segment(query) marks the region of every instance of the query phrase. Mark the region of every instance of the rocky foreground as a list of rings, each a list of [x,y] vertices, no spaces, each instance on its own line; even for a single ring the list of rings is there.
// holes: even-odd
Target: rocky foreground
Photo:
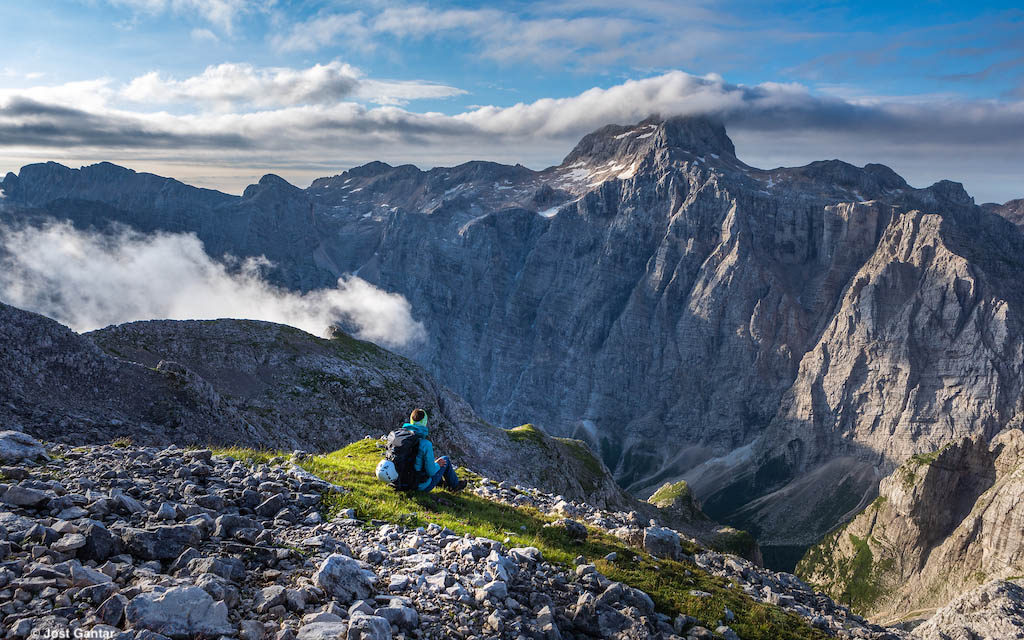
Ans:
[[[207,450],[109,445],[75,448],[55,444],[50,451],[27,435],[0,431],[3,483],[0,487],[0,612],[6,639],[77,637],[89,629],[94,637],[146,640],[216,637],[287,640],[425,638],[736,638],[727,608],[714,631],[697,625],[695,618],[659,614],[647,593],[608,579],[582,557],[573,568],[548,563],[537,548],[506,548],[502,542],[460,535],[436,525],[413,529],[388,522],[361,522],[351,510],[325,520],[323,495],[347,490],[313,476],[283,457],[255,466]],[[843,638],[901,638],[905,633],[873,626],[790,575],[763,570],[736,556],[702,552],[685,557],[676,531],[640,521],[636,513],[609,513],[532,490],[483,480],[475,490],[482,497],[563,514],[557,525],[587,536],[582,521],[636,542],[639,551],[691,561],[700,569],[726,578],[751,596],[800,614],[824,633]],[[1017,599],[1017,613],[999,623],[1013,629],[1021,620],[1019,590],[999,593]]]

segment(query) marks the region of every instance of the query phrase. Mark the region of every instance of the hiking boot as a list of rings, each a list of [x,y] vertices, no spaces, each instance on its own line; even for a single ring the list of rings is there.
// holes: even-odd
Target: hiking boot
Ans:
[[[461,478],[455,486],[451,487],[451,492],[459,492],[463,490],[467,486],[468,482],[467,480]]]

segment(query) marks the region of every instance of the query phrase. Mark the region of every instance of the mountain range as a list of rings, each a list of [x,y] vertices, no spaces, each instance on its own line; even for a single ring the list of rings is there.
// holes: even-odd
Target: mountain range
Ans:
[[[946,181],[915,189],[888,167],[827,160],[796,168],[758,169],[741,162],[723,126],[706,118],[652,118],[636,124],[606,126],[584,137],[561,164],[539,171],[484,162],[428,170],[372,162],[300,189],[270,174],[235,197],[105,163],[75,170],[52,163],[27,166],[4,179],[0,220],[18,225],[65,219],[80,228],[110,230],[120,223],[141,231],[194,232],[212,256],[267,256],[277,267],[268,275],[276,284],[300,291],[330,285],[351,273],[408,299],[428,338],[402,352],[463,398],[486,422],[507,426],[530,422],[552,435],[586,440],[623,488],[644,498],[667,481],[687,480],[711,517],[748,529],[759,538],[769,565],[790,569],[803,550],[874,500],[880,480],[905,460],[966,436],[995,437],[1021,409],[1023,247],[1020,201],[979,207],[958,183]]]

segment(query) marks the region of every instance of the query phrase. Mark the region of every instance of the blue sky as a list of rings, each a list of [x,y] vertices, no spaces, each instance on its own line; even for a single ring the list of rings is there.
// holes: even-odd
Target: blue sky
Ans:
[[[651,113],[709,113],[724,118],[742,159],[757,166],[793,165],[824,158],[887,163],[919,187],[943,177],[962,181],[979,202],[1024,197],[1024,11],[1010,2],[777,2],[554,1],[544,2],[291,2],[267,0],[68,0],[7,5],[0,33],[0,170],[14,170],[28,162],[53,159],[73,166],[105,159],[235,193],[270,170],[300,184],[375,159],[433,167],[477,158],[520,163],[536,168],[559,162],[581,135],[607,122],[628,123]]]

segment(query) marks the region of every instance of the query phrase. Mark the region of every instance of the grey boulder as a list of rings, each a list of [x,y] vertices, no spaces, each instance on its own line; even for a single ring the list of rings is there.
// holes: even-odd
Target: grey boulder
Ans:
[[[147,530],[128,528],[122,533],[122,538],[126,547],[133,556],[147,560],[172,560],[178,557],[185,548],[198,545],[201,540],[200,530],[195,525],[170,525],[158,527],[154,530]]]
[[[0,462],[7,463],[18,463],[28,460],[33,460],[45,456],[46,452],[41,443],[27,434],[11,430],[0,431]]]
[[[323,589],[328,595],[342,603],[346,603],[356,600],[370,598],[372,582],[368,571],[363,569],[357,561],[347,556],[340,554],[332,554],[322,562],[315,576],[316,584]]]
[[[679,559],[682,554],[681,544],[678,534],[674,531],[670,529],[662,527],[653,526],[644,529],[643,544],[644,549],[653,555],[660,558],[675,559]]]
[[[348,640],[392,640],[391,624],[384,618],[377,616],[364,614],[357,611],[350,619],[348,631]]]
[[[344,622],[325,621],[321,622],[313,622],[302,626],[298,631],[297,640],[340,640],[347,637],[348,629],[348,623]]]
[[[133,598],[126,607],[125,616],[131,627],[138,630],[145,629],[173,638],[187,638],[199,636],[216,636],[233,633],[234,629],[228,624],[228,608],[223,602],[215,602],[205,590],[195,586],[171,588],[159,593],[155,592],[141,594]]]

